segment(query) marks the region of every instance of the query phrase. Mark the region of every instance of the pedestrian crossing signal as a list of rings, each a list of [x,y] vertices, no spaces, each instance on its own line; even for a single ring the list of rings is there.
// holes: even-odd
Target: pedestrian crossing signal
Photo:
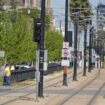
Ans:
[[[34,18],[34,30],[33,37],[33,41],[38,42],[40,42],[41,36],[41,25],[42,27],[41,22],[39,18]]]

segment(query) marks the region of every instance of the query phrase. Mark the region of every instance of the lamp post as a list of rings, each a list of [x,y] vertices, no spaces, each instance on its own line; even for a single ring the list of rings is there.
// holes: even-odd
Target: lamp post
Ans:
[[[78,31],[78,24],[77,15],[79,14],[75,14],[74,28],[74,66],[73,79],[75,81],[77,81],[77,45]]]
[[[90,30],[89,43],[89,61],[88,72],[91,72],[92,66],[92,58],[91,60],[92,56],[92,41],[93,31],[94,27],[91,27]]]
[[[85,21],[84,30],[84,65],[83,72],[83,76],[86,76],[86,65],[87,53],[86,49],[87,45],[87,25]]]

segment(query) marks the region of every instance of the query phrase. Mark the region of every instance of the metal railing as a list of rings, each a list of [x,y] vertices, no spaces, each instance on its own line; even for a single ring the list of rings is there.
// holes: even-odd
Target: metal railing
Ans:
[[[15,82],[26,80],[26,79],[35,78],[35,70],[36,72],[35,68],[29,68],[27,69],[18,69],[14,71],[11,72],[11,81],[17,81]],[[44,71],[44,75],[45,75],[55,72],[53,71],[57,71],[62,70],[62,66],[59,64],[50,64],[48,67],[47,71]]]

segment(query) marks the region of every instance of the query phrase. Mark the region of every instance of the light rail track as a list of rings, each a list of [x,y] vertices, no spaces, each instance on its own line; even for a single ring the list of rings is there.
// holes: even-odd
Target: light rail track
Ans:
[[[98,95],[105,86],[105,82],[104,82],[97,91],[93,96],[90,101],[89,101],[87,105],[93,105],[93,103],[97,97]]]
[[[18,95],[8,101],[1,103],[0,105],[5,105],[9,103],[14,102],[14,101],[19,99],[23,97],[25,97],[34,93],[35,93],[35,88],[33,91],[33,87],[35,87],[35,84],[31,84],[31,85],[23,87],[24,88],[21,88],[14,90],[9,91],[2,94],[0,94],[0,97],[3,97],[11,95],[13,93],[21,93],[22,91],[23,94],[18,96]],[[56,77],[45,81],[47,85],[43,88],[47,88],[53,86],[62,82],[62,75],[60,75]],[[80,71],[78,75],[82,74],[81,73]],[[70,70],[70,75],[72,73]],[[27,94],[26,92],[27,90]],[[50,81],[50,82],[49,83],[49,81]],[[53,81],[54,81],[54,82],[53,83]]]
[[[57,105],[66,105],[66,103],[72,99],[82,91],[84,90],[82,89],[84,89],[95,81],[100,75],[100,70],[99,70],[97,75],[96,76],[96,77],[89,81],[84,85],[78,89],[77,89],[75,93],[74,91],[74,93],[67,96],[61,101],[56,104]],[[94,98],[90,98],[92,99],[88,102],[89,103],[85,105],[92,105],[93,102],[97,95],[105,85],[105,82],[99,89],[93,97]]]

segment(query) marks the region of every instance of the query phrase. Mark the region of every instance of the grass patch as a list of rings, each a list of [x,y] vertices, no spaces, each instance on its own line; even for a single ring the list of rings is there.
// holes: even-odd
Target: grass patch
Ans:
[[[29,85],[33,83],[34,85],[35,81],[34,79],[28,79],[23,81],[17,82],[14,80],[15,81],[11,81],[11,86],[16,86],[17,87]],[[0,86],[2,86],[3,82],[3,77],[0,77]]]
[[[15,87],[26,86],[31,84],[35,84],[35,80],[33,79],[26,79],[28,80],[20,81],[19,82],[13,81],[11,84],[11,86],[17,86]]]
[[[3,81],[3,77],[0,77],[0,87],[2,85]]]

